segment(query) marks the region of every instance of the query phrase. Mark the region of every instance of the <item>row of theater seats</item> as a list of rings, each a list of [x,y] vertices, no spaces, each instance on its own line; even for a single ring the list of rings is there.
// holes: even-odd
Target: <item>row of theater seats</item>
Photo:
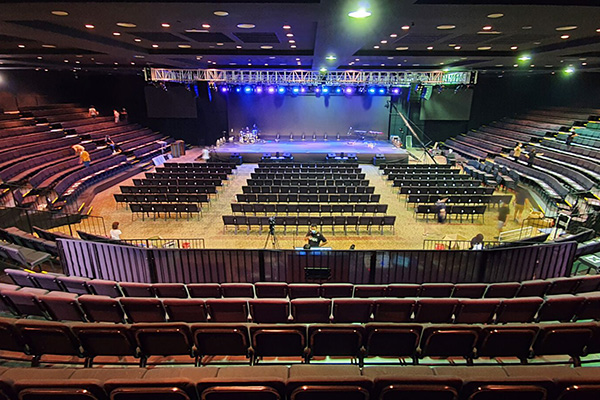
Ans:
[[[544,299],[537,297],[514,298],[510,299],[400,298],[339,298],[331,299],[321,298],[275,299],[218,298],[210,299],[123,297],[114,298],[106,296],[70,293],[36,288],[22,288],[13,285],[1,284],[0,289],[0,310],[9,311],[18,316],[38,315],[48,319],[97,322],[166,322],[171,321],[194,322],[245,322],[252,321],[258,323],[366,323],[371,321],[396,323],[405,322],[454,323],[495,323],[500,324],[518,322],[600,320],[600,292],[595,292],[577,296],[569,295],[548,296]]]
[[[294,365],[289,368],[285,366],[238,367],[106,369],[50,369],[4,368],[0,370],[1,399],[38,400],[230,400],[234,399],[255,400],[392,400],[404,399],[441,400],[491,400],[508,398],[514,400],[585,400],[597,398],[600,392],[597,368],[542,367],[537,369],[526,366],[482,367],[435,366],[391,367],[368,367],[324,365]]]
[[[210,298],[319,298],[346,298],[393,297],[397,298],[416,297],[442,298],[446,297],[463,298],[502,298],[525,297],[542,297],[546,295],[575,294],[593,292],[600,289],[600,275],[588,275],[532,280],[520,282],[480,283],[428,283],[418,284],[398,283],[375,285],[367,285],[344,283],[298,283],[272,282],[242,283],[200,283],[194,284],[172,283],[158,283],[154,284],[94,279],[42,273],[36,273],[13,269],[4,269],[15,284],[24,287],[41,288],[54,291],[66,291],[78,294],[95,294],[113,297]]]
[[[414,365],[424,358],[464,358],[468,365],[472,365],[475,358],[485,362],[519,362],[525,365],[529,360],[545,356],[554,356],[554,362],[581,365],[583,360],[594,362],[594,356],[600,353],[600,326],[596,323],[548,324],[520,324],[499,327],[484,325],[356,324],[329,325],[319,324],[304,325],[254,324],[161,323],[107,324],[64,323],[26,319],[16,320],[0,318],[0,349],[6,352],[24,353],[33,356],[33,366],[41,362],[59,362],[45,356],[70,356],[84,359],[85,366],[91,366],[96,357],[139,357],[140,366],[146,366],[149,358],[155,356],[170,358],[177,356],[189,356],[181,362],[204,364],[211,361],[225,361],[225,357],[244,357],[252,364],[271,357],[285,358],[288,363],[313,360],[324,361],[323,357],[336,357],[336,363],[345,358],[360,364],[383,361],[372,358],[390,358],[389,363],[411,358]]]

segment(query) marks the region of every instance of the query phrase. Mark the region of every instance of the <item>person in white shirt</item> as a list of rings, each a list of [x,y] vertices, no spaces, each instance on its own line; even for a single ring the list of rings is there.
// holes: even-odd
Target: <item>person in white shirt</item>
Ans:
[[[202,149],[202,153],[201,157],[204,162],[208,162],[210,158],[210,153],[208,148],[206,147]]]
[[[112,228],[109,233],[111,239],[114,240],[121,240],[120,236],[122,233],[122,232],[119,228],[119,222],[113,222],[112,227]]]
[[[115,108],[113,111],[114,119],[114,121],[116,124],[119,123],[120,119],[120,114]]]
[[[94,118],[96,118],[99,114],[95,107],[92,104],[89,109],[88,111],[89,117]]]

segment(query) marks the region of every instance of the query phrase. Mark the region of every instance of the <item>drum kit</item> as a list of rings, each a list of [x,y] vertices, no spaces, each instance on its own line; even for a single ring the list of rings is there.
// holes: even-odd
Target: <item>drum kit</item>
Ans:
[[[242,144],[253,144],[257,143],[259,139],[258,136],[258,129],[254,128],[255,129],[250,130],[247,128],[244,130],[240,130],[239,139],[239,143]]]

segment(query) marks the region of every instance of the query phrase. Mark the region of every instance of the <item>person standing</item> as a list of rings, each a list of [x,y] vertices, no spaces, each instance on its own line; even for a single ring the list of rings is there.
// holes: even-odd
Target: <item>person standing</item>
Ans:
[[[575,132],[571,132],[567,138],[566,139],[566,143],[569,147],[571,145],[574,139],[574,138],[578,136]]]
[[[92,105],[91,105],[88,111],[88,113],[89,117],[94,118],[96,118],[99,114],[95,107]]]
[[[515,222],[519,223],[521,222],[521,218],[524,210],[525,204],[527,197],[527,193],[522,189],[518,187],[517,188],[515,196],[515,203],[514,218],[513,218]]]
[[[528,165],[529,167],[533,167],[536,157],[539,156],[543,155],[543,153],[537,153],[537,149],[535,147],[531,149],[528,155]]]
[[[115,108],[113,111],[114,119],[114,121],[116,124],[119,123],[120,119],[120,114]]]
[[[437,200],[435,204],[438,223],[444,223],[446,219],[447,216],[446,203],[448,200],[448,198],[441,198]]]
[[[506,223],[507,218],[510,213],[510,210],[509,205],[501,201],[500,201],[499,205],[498,220],[497,224],[498,236],[495,237],[496,239],[499,238],[500,234]]]
[[[522,144],[520,141],[513,150],[513,157],[518,160],[521,154],[523,149]]]
[[[89,167],[91,162],[91,158],[88,152],[84,149],[79,153],[80,162],[79,160],[79,163],[84,165],[85,167]]]
[[[121,240],[120,235],[121,237],[122,232],[119,228],[119,222],[114,221],[112,225],[112,228],[109,233],[111,239],[114,240]]]
[[[323,245],[328,243],[326,238],[318,231],[316,225],[311,225],[310,229],[307,234],[306,233],[305,239],[307,243],[310,248],[316,247],[320,247],[323,243]]]
[[[210,159],[210,153],[208,148],[206,147],[205,146],[202,150],[201,160],[202,159],[206,164]]]
[[[110,135],[106,135],[105,138],[105,144],[109,147],[111,148],[113,153],[116,151],[116,146],[114,142],[111,138]]]

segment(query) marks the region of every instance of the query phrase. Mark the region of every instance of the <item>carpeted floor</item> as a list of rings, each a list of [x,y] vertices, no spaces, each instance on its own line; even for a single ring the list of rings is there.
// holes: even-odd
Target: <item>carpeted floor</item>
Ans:
[[[240,230],[236,235],[230,227],[226,233],[223,228],[222,215],[231,215],[231,203],[235,201],[235,194],[242,193],[241,189],[257,164],[243,164],[220,191],[218,195],[204,211],[200,218],[195,217],[189,220],[172,218],[143,221],[138,214],[133,221],[130,210],[121,206],[117,209],[113,194],[120,193],[118,185],[97,195],[92,204],[93,208],[92,215],[102,216],[108,229],[113,221],[119,221],[123,233],[122,237],[139,239],[159,236],[163,238],[205,238],[207,248],[256,248],[271,247],[271,243],[266,242],[266,232],[259,233],[257,227],[247,234],[245,229]],[[323,231],[333,249],[347,249],[354,243],[357,249],[422,249],[424,239],[440,239],[447,235],[460,236],[469,240],[478,233],[482,233],[487,241],[496,236],[497,209],[492,207],[485,214],[485,219],[474,222],[454,222],[443,224],[415,220],[412,208],[406,208],[405,198],[399,198],[390,182],[382,178],[377,167],[370,165],[361,165],[376,193],[382,194],[380,202],[389,205],[388,214],[397,215],[395,233],[386,227],[383,235],[375,231],[370,236],[364,228],[358,236],[352,228],[346,236],[340,227],[333,233],[330,227]],[[280,249],[304,245],[304,227],[297,236],[295,231],[284,234],[280,227],[275,227]],[[185,156],[174,161],[193,161],[200,153],[200,149],[192,149]],[[505,229],[511,230],[520,228],[520,224],[512,221],[512,213]],[[132,179],[120,183],[122,185],[132,185]]]

